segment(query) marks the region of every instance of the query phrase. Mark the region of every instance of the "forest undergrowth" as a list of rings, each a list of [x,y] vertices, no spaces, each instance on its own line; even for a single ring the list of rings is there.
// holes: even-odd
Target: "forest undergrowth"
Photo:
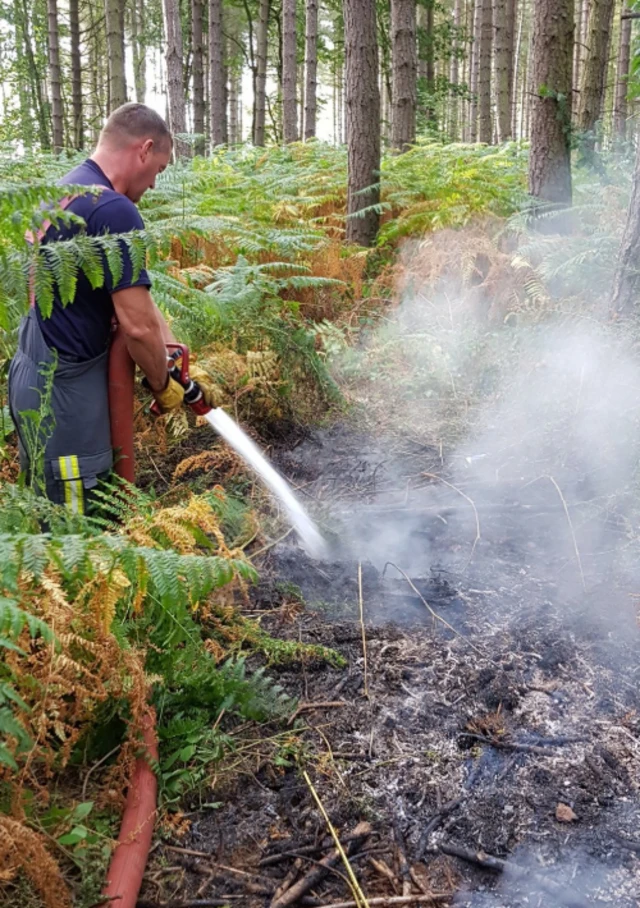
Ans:
[[[7,151],[0,159],[0,350],[5,376],[31,271],[45,310],[54,279],[68,303],[80,268],[98,285],[106,267],[117,273],[122,241],[150,269],[154,296],[178,335],[217,379],[220,404],[262,440],[350,412],[353,419],[394,432],[414,430],[431,443],[448,448],[464,437],[472,409],[492,395],[519,357],[520,328],[575,316],[602,319],[631,186],[624,161],[607,161],[608,184],[588,172],[578,176],[572,233],[560,241],[551,214],[545,230],[532,232],[526,212],[526,150],[515,145],[492,147],[425,144],[383,163],[380,236],[373,251],[344,245],[346,151],[313,142],[270,150],[245,148],[172,166],[141,206],[147,229],[143,236],[97,240],[81,236],[39,253],[24,242],[25,230],[39,227],[43,202],[56,205],[55,180],[75,163],[71,158],[14,159]],[[219,761],[238,756],[233,730],[246,720],[264,722],[276,766],[295,745],[281,720],[297,708],[269,678],[269,663],[320,659],[339,664],[336,652],[270,638],[242,609],[257,574],[250,559],[278,536],[277,519],[234,455],[196,428],[186,414],[153,422],[141,396],[136,416],[136,440],[144,491],[114,485],[104,488],[97,516],[73,517],[41,501],[18,477],[11,421],[4,407],[0,509],[0,896],[4,904],[89,905],[97,899],[148,702],[158,711],[161,818],[169,828],[178,828],[186,795],[207,810],[207,782]],[[302,608],[294,590],[284,594],[287,608]],[[397,407],[387,407],[391,388]]]

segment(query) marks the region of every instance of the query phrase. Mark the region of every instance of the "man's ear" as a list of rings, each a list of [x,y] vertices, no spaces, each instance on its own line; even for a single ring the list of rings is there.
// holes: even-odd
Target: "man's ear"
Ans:
[[[149,138],[150,139],[145,140],[141,147],[141,157],[144,162],[152,152],[154,143],[153,139]]]

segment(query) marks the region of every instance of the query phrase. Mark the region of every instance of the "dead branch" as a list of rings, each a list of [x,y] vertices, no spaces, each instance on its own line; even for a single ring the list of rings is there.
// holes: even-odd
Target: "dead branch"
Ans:
[[[435,474],[425,472],[421,474],[426,477],[440,482],[458,494],[469,503],[473,511],[475,519],[476,535],[472,547],[467,566],[468,567],[472,560],[478,543],[481,538],[479,515],[474,501],[466,494],[458,488],[441,477]]]
[[[347,705],[345,701],[317,701],[315,702],[304,702],[299,705],[288,721],[288,725],[291,726],[296,718],[303,712],[317,709],[334,708],[339,708]]]
[[[368,898],[368,905],[377,908],[392,908],[392,906],[413,905],[417,904],[424,905],[431,905],[451,901],[454,895],[447,893],[432,893],[424,895],[395,896]],[[353,901],[338,902],[316,906],[318,908],[358,908],[357,902]]]
[[[294,858],[302,856],[311,855],[326,850],[330,843],[330,839],[325,838],[324,843],[309,845],[304,845],[264,857],[258,862],[258,866],[263,867],[274,865],[292,857]],[[347,844],[354,840],[352,836],[347,836],[342,839],[343,844]],[[359,760],[364,758],[362,755],[358,754],[353,757]]]
[[[427,602],[420,592],[406,573],[394,563],[389,561],[385,564],[382,575],[383,577],[388,566],[395,568],[405,579],[411,588],[421,601],[435,620],[439,621],[456,636],[463,640],[466,643],[478,654],[483,658],[495,665],[496,663],[490,657],[474,644],[465,635],[458,631],[436,612],[433,609]]]
[[[341,856],[338,848],[334,848],[328,855],[319,862],[319,866],[316,866],[311,870],[277,899],[272,900],[269,908],[285,908],[292,905],[321,881],[340,860]],[[364,844],[372,832],[370,824],[363,822],[356,826],[350,837],[350,841],[345,850],[348,855],[358,851]]]
[[[495,873],[501,874],[506,872],[515,879],[528,880],[535,883],[539,888],[554,896],[560,903],[568,908],[591,908],[595,905],[604,905],[601,901],[589,901],[572,890],[550,879],[512,862],[494,857],[482,851],[474,851],[466,849],[451,843],[440,843],[438,847],[443,854],[455,857]]]
[[[586,583],[581,558],[573,525],[567,503],[559,486],[553,476],[549,475],[548,478],[554,486],[561,500],[569,527],[581,579],[583,590],[586,591]]]
[[[494,738],[486,737],[481,735],[465,732],[461,732],[460,737],[472,739],[488,745],[496,749],[514,752],[521,752],[548,756],[554,754],[550,747],[559,745],[540,746],[514,742],[500,741]]]
[[[361,629],[363,652],[364,678],[364,695],[369,700],[368,679],[367,652],[365,623],[364,620],[364,605],[362,583],[362,567],[361,562],[358,562],[358,584],[359,606],[359,613]]]

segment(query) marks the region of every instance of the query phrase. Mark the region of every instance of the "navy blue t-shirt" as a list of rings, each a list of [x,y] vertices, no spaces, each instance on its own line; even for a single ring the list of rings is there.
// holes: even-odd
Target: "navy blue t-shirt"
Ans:
[[[121,244],[123,269],[120,279],[114,286],[109,268],[104,261],[104,285],[94,290],[85,276],[79,271],[74,301],[63,307],[55,289],[52,316],[45,318],[36,305],[39,323],[47,344],[58,351],[61,356],[85,361],[103,353],[109,342],[112,317],[115,311],[110,293],[133,286],[152,286],[147,271],[141,270],[134,279],[134,269],[126,245]],[[126,233],[132,230],[144,229],[144,224],[136,205],[125,196],[115,191],[109,179],[93,160],[88,159],[61,179],[61,186],[70,184],[106,187],[98,194],[87,194],[75,198],[65,209],[83,218],[86,228],[75,225],[51,226],[42,243],[71,238],[82,230],[89,236]]]

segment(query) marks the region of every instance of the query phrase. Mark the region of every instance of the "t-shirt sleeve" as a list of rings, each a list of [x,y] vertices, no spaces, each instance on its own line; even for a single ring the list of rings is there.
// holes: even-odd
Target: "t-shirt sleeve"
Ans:
[[[104,203],[91,216],[89,231],[92,235],[121,234],[144,229],[144,222],[134,203],[122,196]],[[124,240],[119,242],[122,266],[122,270],[116,282],[106,260],[104,271],[104,286],[109,293],[135,286],[151,286],[151,281],[147,271],[143,268],[136,270],[128,244]]]

